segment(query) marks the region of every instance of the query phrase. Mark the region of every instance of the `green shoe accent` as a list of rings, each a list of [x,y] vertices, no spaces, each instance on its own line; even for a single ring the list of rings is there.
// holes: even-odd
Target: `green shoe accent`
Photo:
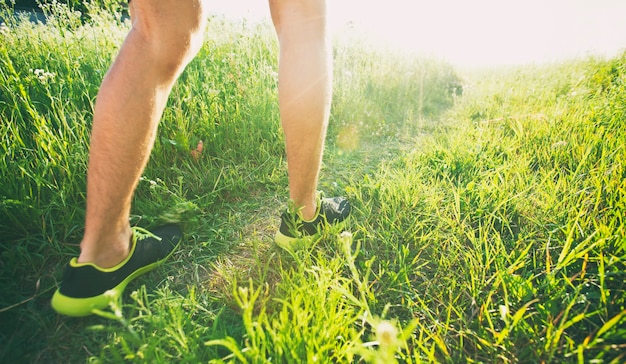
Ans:
[[[90,315],[95,310],[101,310],[109,306],[111,302],[119,299],[127,285],[134,279],[141,275],[150,271],[165,261],[174,251],[182,239],[182,232],[177,225],[170,224],[156,228],[151,232],[134,226],[131,242],[131,249],[127,258],[114,267],[105,269],[90,263],[78,263],[77,258],[73,258],[65,270],[63,279],[59,289],[53,295],[51,305],[56,312],[64,315],[78,317]]]
[[[343,221],[349,216],[351,209],[349,202],[343,197],[324,198],[320,192],[317,198],[317,211],[313,219],[309,220],[304,220],[301,215],[300,211],[286,211],[281,216],[281,223],[279,228],[275,235],[275,243],[282,248],[289,250],[294,250],[303,245],[309,245],[311,239],[328,225],[339,223]]]

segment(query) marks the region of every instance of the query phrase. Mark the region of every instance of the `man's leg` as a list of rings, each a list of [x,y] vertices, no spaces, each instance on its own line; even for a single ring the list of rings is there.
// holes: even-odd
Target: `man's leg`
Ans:
[[[325,0],[270,0],[271,15],[278,37],[280,45],[279,74],[279,94],[280,116],[285,135],[290,193],[290,198],[301,211],[302,217],[307,220],[313,218],[316,211],[316,192],[330,110],[332,86],[332,70],[330,42],[327,33]]]
[[[351,211],[347,199],[340,197],[317,199],[317,187],[330,111],[332,88],[332,70],[331,45],[327,30],[326,7],[326,0],[270,0],[272,18],[280,44],[279,75],[279,104],[281,121],[285,135],[289,181],[290,197],[299,212],[294,215],[288,211],[281,216],[281,223],[274,240],[278,245],[287,249],[299,248],[298,238],[308,235],[315,235],[325,225],[343,221]]]
[[[111,267],[122,261],[128,253],[130,234],[129,217],[132,195],[149,157],[153,145],[158,123],[173,85],[178,76],[200,48],[206,19],[204,0],[131,0],[132,27],[115,61],[103,81],[96,101],[91,141],[88,175],[86,225],[78,263],[92,262],[103,268]]]
[[[83,316],[91,314],[93,310],[105,308],[120,295],[131,280],[155,267],[166,259],[180,240],[181,233],[178,227],[171,225],[162,226],[140,237],[132,235],[129,220],[132,196],[149,157],[154,141],[158,123],[173,85],[179,75],[201,46],[206,17],[204,0],[133,0],[130,4],[133,25],[117,57],[102,83],[95,107],[88,172],[86,225],[79,258],[70,261],[59,288],[53,296],[51,304],[57,312],[72,316]]]

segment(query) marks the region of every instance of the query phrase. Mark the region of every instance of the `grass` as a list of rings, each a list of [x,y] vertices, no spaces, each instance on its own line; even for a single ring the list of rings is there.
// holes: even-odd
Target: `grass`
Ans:
[[[88,16],[73,13],[60,5],[46,9],[52,21],[45,25],[10,16],[11,9],[4,4],[0,34],[0,281],[0,362],[335,362],[404,363],[435,362],[622,363],[626,357],[626,234],[624,226],[626,193],[626,54],[611,60],[581,60],[547,66],[528,66],[460,76],[446,63],[371,48],[356,35],[344,35],[335,41],[335,95],[320,188],[331,194],[347,194],[355,210],[345,229],[331,228],[309,248],[290,256],[274,246],[271,239],[287,197],[283,141],[276,104],[276,42],[268,24],[235,23],[212,18],[204,48],[178,81],[163,119],[152,158],[137,191],[131,222],[148,227],[165,220],[182,221],[187,233],[184,244],[166,265],[129,286],[121,304],[90,318],[72,319],[55,315],[48,304],[68,259],[77,254],[84,216],[85,171],[93,101],[100,82],[129,24],[94,8]],[[191,154],[201,140],[204,152]]]

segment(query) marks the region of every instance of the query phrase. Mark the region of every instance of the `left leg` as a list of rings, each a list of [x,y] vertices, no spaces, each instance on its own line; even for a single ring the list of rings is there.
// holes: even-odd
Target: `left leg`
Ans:
[[[171,89],[180,73],[197,52],[202,44],[206,13],[204,0],[133,0],[130,5],[133,24],[115,61],[102,82],[95,105],[87,178],[87,213],[79,263],[93,263],[103,268],[110,268],[123,260],[128,253],[128,242],[131,234],[129,220],[132,196],[141,174],[147,162],[156,135],[157,127]]]
[[[126,38],[115,61],[103,81],[95,105],[87,181],[87,208],[84,234],[80,245],[82,253],[68,263],[62,283],[52,298],[52,306],[57,312],[72,316],[90,315],[94,309],[102,309],[119,296],[131,280],[155,267],[166,259],[180,241],[181,233],[178,227],[170,225],[153,230],[152,234],[139,234],[139,230],[132,231],[129,222],[132,195],[150,154],[160,117],[171,89],[178,76],[200,48],[204,31],[206,0],[133,0],[131,4],[132,28]]]

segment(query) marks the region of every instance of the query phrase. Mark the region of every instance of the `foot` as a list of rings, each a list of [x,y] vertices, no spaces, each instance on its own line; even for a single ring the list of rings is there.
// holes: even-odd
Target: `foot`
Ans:
[[[296,247],[298,240],[308,236],[313,236],[317,234],[327,226],[333,224],[339,223],[346,219],[350,213],[351,207],[346,198],[342,197],[325,198],[319,194],[317,202],[317,210],[313,218],[309,220],[303,219],[300,211],[287,211],[281,215],[281,223],[278,231],[276,232],[275,239],[276,244],[283,248],[292,250]]]
[[[117,265],[110,268],[101,268],[92,263],[79,263],[75,257],[71,260],[66,269],[60,287],[54,294],[51,303],[54,310],[63,315],[79,317],[92,314],[94,310],[100,310],[109,306],[112,301],[119,299],[128,283],[139,276],[150,271],[163,262],[171,255],[181,240],[182,232],[177,225],[170,224],[156,228],[151,232],[137,227],[133,228],[130,252],[127,258]]]

